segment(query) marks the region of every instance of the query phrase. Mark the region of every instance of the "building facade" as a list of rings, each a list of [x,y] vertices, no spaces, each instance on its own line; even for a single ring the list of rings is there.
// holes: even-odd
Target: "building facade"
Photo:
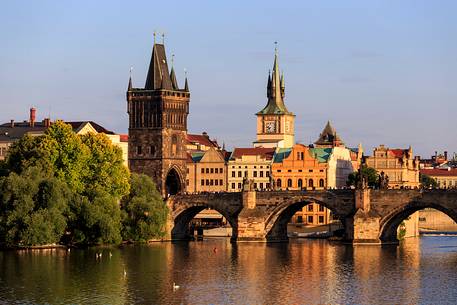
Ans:
[[[384,173],[388,178],[388,188],[416,188],[420,186],[419,177],[419,157],[414,157],[413,154],[412,148],[406,149],[392,149],[388,148],[383,145],[380,145],[373,150],[373,156],[365,157],[365,162],[367,166],[376,169],[379,174]]]
[[[253,143],[255,147],[275,148],[276,147],[291,147],[295,144],[294,137],[294,125],[295,115],[291,112],[288,111],[284,102],[285,94],[285,84],[284,75],[280,75],[277,50],[276,49],[272,74],[268,74],[267,91],[267,104],[263,109],[256,113],[257,119],[257,140]]]
[[[228,191],[235,192],[242,191],[244,182],[247,180],[252,180],[254,188],[257,190],[261,190],[270,189],[271,185],[270,176],[271,164],[275,149],[271,148],[255,147],[257,148],[235,148],[230,157],[227,167],[227,172],[228,176],[227,178],[228,186],[227,184]]]
[[[187,118],[189,111],[190,95],[186,77],[184,89],[179,89],[173,67],[169,70],[164,44],[154,43],[148,74],[144,88],[134,88],[130,77],[127,94],[127,110],[129,117],[129,167],[131,171],[148,175],[153,179],[163,196],[178,193],[185,190],[185,186],[187,171],[187,156],[185,143],[187,130]]]
[[[430,176],[431,178],[435,179],[438,185],[438,188],[446,189],[451,188],[457,188],[457,168],[452,168],[448,167],[443,169],[438,168],[432,169],[421,169],[420,172],[421,174]]]

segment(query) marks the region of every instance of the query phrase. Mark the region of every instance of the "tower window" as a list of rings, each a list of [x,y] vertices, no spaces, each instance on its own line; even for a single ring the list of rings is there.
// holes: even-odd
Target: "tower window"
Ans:
[[[137,154],[140,155],[142,154],[142,146],[137,146]]]

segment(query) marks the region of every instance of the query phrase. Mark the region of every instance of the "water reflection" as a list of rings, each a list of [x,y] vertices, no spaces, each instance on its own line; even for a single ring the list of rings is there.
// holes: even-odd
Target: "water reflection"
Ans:
[[[294,241],[288,244],[242,243],[232,245],[226,238],[187,243],[158,243],[150,245],[100,249],[74,250],[8,251],[0,252],[0,304],[23,303],[145,304],[260,304],[355,303],[372,304],[457,302],[455,283],[457,279],[457,238],[441,237],[406,239],[399,247],[351,246],[320,240]],[[173,291],[173,281],[180,285],[180,289]],[[102,252],[102,258],[96,259],[96,253]]]

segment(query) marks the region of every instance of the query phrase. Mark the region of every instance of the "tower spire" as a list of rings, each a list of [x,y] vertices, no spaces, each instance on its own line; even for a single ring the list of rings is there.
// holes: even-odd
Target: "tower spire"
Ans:
[[[187,71],[188,70],[184,69],[185,75],[185,82],[184,91],[189,92],[188,80],[187,75]]]
[[[129,77],[128,90],[130,91],[132,88],[132,73],[133,67],[130,67],[129,72]]]
[[[179,90],[174,69],[174,54],[172,54],[171,65],[170,79],[171,79],[172,86],[174,90]]]

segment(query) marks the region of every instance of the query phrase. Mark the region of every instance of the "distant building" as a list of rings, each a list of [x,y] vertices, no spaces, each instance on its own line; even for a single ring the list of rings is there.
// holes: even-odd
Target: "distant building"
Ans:
[[[4,160],[7,154],[8,148],[16,141],[17,141],[25,135],[36,136],[42,136],[45,132],[52,124],[50,119],[46,118],[41,121],[36,121],[36,108],[30,108],[30,116],[28,121],[16,122],[12,120],[8,123],[0,124],[0,160]],[[127,151],[128,153],[128,140],[126,135],[120,135],[106,129],[100,125],[92,121],[71,121],[65,123],[70,125],[75,133],[81,135],[86,134],[90,132],[95,133],[103,133],[111,140],[112,144],[121,148],[123,157],[124,165],[128,165]]]
[[[228,182],[228,191],[237,192],[242,191],[244,179],[253,180],[254,188],[258,190],[269,189],[270,187],[270,169],[272,160],[275,150],[274,148],[268,148],[258,147],[256,148],[235,148],[230,157],[227,170],[228,176],[227,180]]]
[[[294,125],[295,115],[291,112],[288,111],[284,102],[285,92],[285,84],[284,75],[280,75],[277,50],[275,52],[275,56],[272,75],[268,74],[267,91],[267,96],[268,100],[267,104],[263,109],[256,113],[257,119],[257,140],[253,143],[255,147],[275,148],[277,147],[284,148],[291,147],[295,144],[294,137]]]
[[[415,188],[419,187],[419,157],[414,157],[413,154],[412,148],[406,149],[392,149],[388,148],[381,144],[380,146],[375,148],[373,152],[373,156],[365,157],[365,162],[367,166],[376,169],[379,174],[383,172],[389,179],[388,188]]]
[[[427,175],[436,180],[439,188],[447,189],[448,188],[457,188],[457,168],[452,168],[448,167],[450,168],[441,169],[437,168],[433,169],[421,169],[420,172],[422,174]]]
[[[327,187],[327,162],[330,156],[332,148],[310,148],[301,144],[297,144],[290,148],[284,148],[278,149],[274,156],[273,163],[271,169],[271,173],[274,183],[272,188],[280,190],[323,189]]]
[[[188,134],[186,136],[187,160],[187,170],[186,191],[191,193],[200,192],[219,192],[227,190],[227,176],[226,171],[227,167],[226,160],[227,156],[225,151],[220,148],[215,140],[210,140],[207,134],[203,133],[202,135]]]

